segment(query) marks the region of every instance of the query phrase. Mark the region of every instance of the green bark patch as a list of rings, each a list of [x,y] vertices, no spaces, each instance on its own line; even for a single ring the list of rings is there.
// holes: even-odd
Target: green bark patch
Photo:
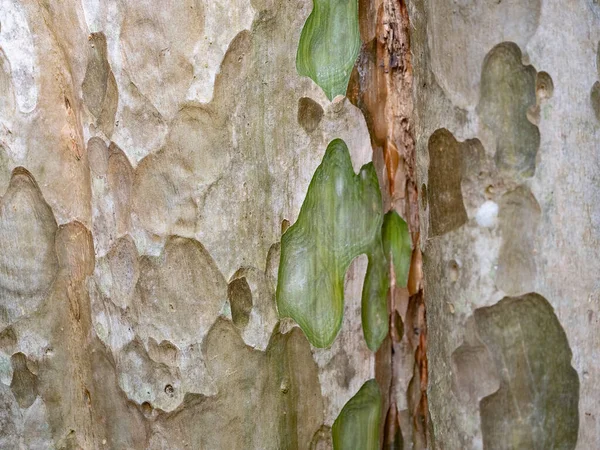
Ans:
[[[389,281],[381,238],[381,228],[383,220],[382,203],[378,180],[372,162],[363,166],[358,176],[354,173],[347,146],[342,140],[336,139],[329,144],[322,162],[315,172],[297,220],[282,236],[280,262],[276,297],[280,316],[293,318],[301,327],[311,344],[317,347],[327,347],[332,344],[341,327],[344,307],[344,276],[353,259],[362,254],[368,254],[369,263],[362,293],[362,309],[363,329],[369,349],[376,350],[387,333],[388,327],[386,297]]]
[[[402,287],[407,287],[407,285],[412,251],[411,246],[411,239],[407,223],[394,211],[390,211],[385,215],[382,230],[382,238],[386,259],[393,264],[395,277],[397,286]]]
[[[478,334],[492,356],[500,381],[499,391],[480,400],[480,410],[484,448],[488,450],[505,449],[574,449],[577,441],[579,419],[578,415],[579,381],[577,373],[571,366],[572,355],[565,333],[548,301],[538,294],[533,293],[518,297],[506,297],[494,306],[477,309],[474,314]]]
[[[298,74],[309,77],[319,85],[330,100],[339,95],[345,95],[352,69],[358,56],[361,43],[360,38],[358,18],[358,0],[313,0],[313,10],[306,21],[301,34],[296,59],[296,65]]]
[[[356,449],[367,450],[375,450],[379,448],[380,441],[379,432],[381,417],[381,393],[376,381],[373,379],[366,382],[357,393],[357,394],[348,401],[339,414],[332,427],[333,445],[334,450],[352,450]]]
[[[536,105],[536,71],[532,65],[526,66],[521,63],[521,51],[515,43],[505,42],[494,47],[484,59],[480,90],[480,101],[477,109],[483,122],[494,134],[497,143],[495,157],[497,167],[503,171],[528,178],[534,175],[537,151],[540,145],[540,134],[537,126],[530,122],[527,117],[527,111]]]

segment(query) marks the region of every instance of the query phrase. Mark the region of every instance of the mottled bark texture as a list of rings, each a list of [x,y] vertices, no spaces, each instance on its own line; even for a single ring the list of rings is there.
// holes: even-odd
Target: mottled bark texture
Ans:
[[[438,449],[588,449],[600,447],[600,366],[598,358],[600,300],[599,271],[600,193],[598,155],[600,124],[598,117],[598,45],[600,38],[600,4],[593,0],[558,2],[543,0],[479,1],[409,0],[414,77],[415,123],[418,175],[421,186],[421,237],[428,329],[430,443]]]
[[[548,0],[359,0],[361,47],[347,94],[331,100],[311,79],[298,75],[295,59],[301,30],[313,6],[312,0],[189,0],[161,2],[150,0],[0,0],[0,448],[65,449],[331,449],[333,423],[345,404],[374,376],[383,392],[380,433],[388,448],[491,449],[591,449],[600,447],[599,283],[600,171],[597,154],[600,131],[600,4],[595,0],[552,1]],[[356,258],[345,275],[343,325],[331,348],[313,349],[298,326],[278,319],[275,297],[282,231],[296,221],[311,179],[331,139],[347,142],[355,172],[372,159],[382,188],[384,212],[394,209],[406,220],[414,246],[407,288],[394,286],[389,296],[390,334],[376,355],[368,350],[361,329],[360,303],[367,257]]]
[[[373,158],[367,125],[360,110],[344,98],[331,102],[313,81],[297,74],[295,59],[300,33],[313,5],[310,0],[150,1],[71,0],[62,2],[0,0],[0,448],[227,449],[330,449],[332,424],[346,402],[375,374],[375,355],[367,349],[361,329],[360,310],[362,284],[367,264],[364,255],[353,262],[345,278],[345,311],[341,332],[330,349],[313,349],[299,328],[278,320],[275,301],[280,236],[285,228],[296,221],[311,178],[331,140],[339,137],[347,143],[355,172]]]

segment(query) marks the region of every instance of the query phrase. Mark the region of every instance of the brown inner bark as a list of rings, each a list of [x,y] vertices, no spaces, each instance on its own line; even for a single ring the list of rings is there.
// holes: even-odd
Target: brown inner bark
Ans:
[[[407,289],[396,287],[392,269],[392,283],[389,296],[390,324],[390,334],[376,355],[376,376],[383,390],[389,392],[384,401],[385,422],[382,426],[384,448],[400,448],[398,440],[399,422],[396,401],[396,382],[397,351],[402,339],[407,339],[414,353],[413,378],[406,392],[412,428],[411,432],[413,448],[425,448],[427,444],[428,409],[427,404],[427,328],[421,265],[419,226],[418,184],[416,177],[416,158],[413,131],[413,79],[410,48],[410,23],[405,0],[360,0],[359,6],[361,37],[364,43],[358,62],[351,77],[348,93],[349,100],[362,110],[369,128],[375,161],[382,176],[384,206],[386,211],[394,209],[407,223],[413,239],[413,256]],[[397,316],[402,317],[404,333],[397,326]]]

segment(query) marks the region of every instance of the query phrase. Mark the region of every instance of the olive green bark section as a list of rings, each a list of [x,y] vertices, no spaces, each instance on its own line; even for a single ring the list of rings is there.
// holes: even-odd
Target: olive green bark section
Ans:
[[[368,266],[364,282],[362,294],[362,300],[361,319],[364,337],[368,348],[372,351],[376,352],[388,333],[388,324],[387,293],[390,285],[389,278],[389,270],[380,242],[375,242],[372,252],[368,256]]]
[[[313,0],[313,10],[305,23],[301,35],[296,58],[296,65],[298,74],[312,78],[323,90],[330,100],[339,95],[345,95],[351,72],[358,55],[361,43],[360,39],[358,19],[358,0]]]
[[[385,295],[388,283],[381,241],[382,203],[378,180],[372,163],[363,166],[358,176],[354,172],[346,144],[340,138],[329,143],[322,162],[313,176],[297,221],[282,235],[280,264],[276,297],[280,317],[292,317],[300,326],[315,347],[326,347],[332,344],[341,326],[344,308],[344,276],[352,260],[361,254],[367,253],[369,257],[369,266],[363,290],[362,304],[363,312],[363,327],[369,348],[376,349],[387,332]]]
[[[310,98],[306,97],[301,97],[298,102],[298,109],[297,118],[300,125],[306,133],[312,133],[317,128],[323,117],[324,111],[322,107],[316,102]]]
[[[537,126],[529,121],[527,115],[528,109],[536,105],[536,71],[532,65],[523,66],[521,49],[514,43],[505,42],[495,46],[484,58],[480,89],[480,100],[477,109],[483,122],[492,130],[496,139],[496,164],[501,171],[531,178],[535,172],[536,157],[540,144],[540,134]]]
[[[598,121],[600,121],[600,82],[598,81],[594,83],[594,84],[591,91],[590,96],[595,115]]]
[[[385,254],[388,261],[393,264],[396,283],[397,287],[406,287],[407,285],[411,258],[412,251],[411,246],[411,237],[409,232],[407,223],[394,211],[390,211],[385,215],[382,230],[382,237]]]
[[[376,381],[373,379],[366,382],[357,393],[357,394],[346,403],[332,427],[333,443],[334,450],[352,450],[356,449],[369,450],[375,450],[379,448],[380,439],[379,436],[379,429],[381,418],[381,393]]]
[[[525,448],[532,449],[574,449],[578,434],[578,421],[579,379],[577,373],[571,366],[572,355],[565,333],[548,301],[538,294],[532,293],[519,297],[506,297],[495,305],[476,310],[474,315],[478,334],[491,354],[500,378],[500,387],[497,392],[480,400],[480,409],[484,448],[488,450]]]

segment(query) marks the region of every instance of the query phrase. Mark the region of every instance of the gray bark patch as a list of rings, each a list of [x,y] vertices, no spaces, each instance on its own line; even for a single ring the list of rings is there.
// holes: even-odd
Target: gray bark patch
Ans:
[[[515,189],[504,194],[500,202],[499,218],[502,243],[500,250],[496,280],[496,285],[510,295],[517,295],[532,290],[536,275],[536,268],[534,248],[537,230],[541,215],[541,208],[531,191],[526,186],[520,186]]]
[[[597,120],[600,121],[600,81],[596,81],[592,87],[590,97],[593,109]],[[600,78],[600,43],[599,41],[598,46],[596,60],[596,65],[598,73],[598,78]]]

